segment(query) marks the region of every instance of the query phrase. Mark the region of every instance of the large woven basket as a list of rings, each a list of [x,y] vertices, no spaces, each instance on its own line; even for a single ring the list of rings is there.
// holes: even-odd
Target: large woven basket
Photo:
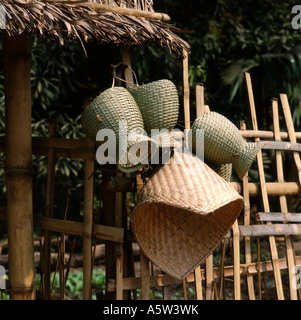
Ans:
[[[116,144],[117,149],[116,152],[117,158],[119,154],[120,125],[120,121],[127,121],[126,137],[131,130],[140,129],[143,133],[144,129],[144,122],[140,110],[131,94],[124,87],[113,87],[106,90],[96,97],[84,111],[82,115],[82,127],[87,136],[97,145],[101,144],[96,139],[97,132],[102,129],[112,129],[115,133],[117,139]],[[138,139],[131,141],[127,141],[127,151],[138,142],[141,146],[141,150],[145,150],[145,154],[141,153],[141,158],[148,160],[134,164],[128,161],[123,161],[123,164],[120,164],[120,158],[118,158],[118,165],[121,171],[126,172],[130,172],[137,171],[146,164],[143,162],[148,162],[151,152],[151,148],[156,148],[156,144],[146,135],[141,134],[136,136]],[[124,160],[127,155],[126,153],[120,157]],[[146,144],[148,147],[144,148]]]
[[[192,146],[196,148],[196,130],[199,129],[204,130],[204,158],[205,160],[215,164],[224,164],[231,163],[233,164],[233,168],[236,172],[239,178],[242,179],[252,164],[260,148],[260,144],[256,142],[246,142],[235,125],[225,117],[215,112],[208,112],[195,120],[191,128],[192,130]]]
[[[175,156],[172,157],[170,163],[161,166],[146,183],[138,195],[138,201],[132,216],[133,233],[144,254],[155,264],[167,273],[179,279],[184,278],[201,263],[217,246],[229,230],[240,213],[243,206],[243,199],[230,185],[197,157],[188,154],[189,160],[179,164],[175,164]]]
[[[128,88],[129,92],[132,94],[138,105],[142,114],[144,121],[145,129],[148,135],[152,137],[161,147],[172,145],[177,142],[171,137],[170,140],[168,134],[164,133],[160,139],[160,135],[152,133],[152,129],[156,129],[160,130],[165,129],[168,133],[174,128],[178,120],[179,108],[179,102],[178,93],[175,85],[170,80],[164,79],[142,85],[138,85]]]
[[[231,163],[227,164],[220,164],[208,163],[207,161],[208,166],[212,169],[220,176],[225,180],[228,182],[232,181],[231,180],[232,172],[232,165]]]

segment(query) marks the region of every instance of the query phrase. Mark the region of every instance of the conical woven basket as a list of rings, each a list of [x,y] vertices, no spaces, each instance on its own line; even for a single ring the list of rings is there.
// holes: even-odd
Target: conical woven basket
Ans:
[[[82,115],[82,127],[87,136],[97,145],[101,144],[96,139],[97,132],[102,129],[112,129],[116,136],[117,157],[119,154],[119,142],[121,137],[120,128],[120,121],[126,121],[127,127],[125,131],[126,137],[130,131],[138,129],[144,132],[144,122],[140,110],[131,94],[124,87],[113,87],[106,90],[96,97],[84,111]],[[145,152],[144,156],[148,161],[151,153],[151,148],[157,148],[156,144],[146,135],[137,135],[137,141],[127,141],[127,150],[137,142],[148,146],[148,148],[142,148]],[[120,164],[118,159],[118,165],[121,171],[128,172],[137,171],[146,164],[141,163],[135,164],[128,162]]]
[[[220,176],[225,180],[228,182],[230,182],[232,174],[232,165],[231,163],[227,164],[218,164],[208,163],[207,161],[208,166],[209,166]]]
[[[164,271],[176,278],[181,279],[185,277],[201,263],[217,246],[229,230],[241,212],[243,205],[243,199],[230,185],[197,157],[188,154],[189,160],[178,164],[175,161],[176,150],[174,155],[171,159],[170,163],[162,165],[152,176],[143,187],[138,196],[138,203],[133,212],[132,221],[134,235],[144,254],[155,264]]]
[[[160,129],[158,130],[166,129],[170,131],[174,128],[178,120],[179,108],[179,102],[178,93],[175,85],[170,80],[165,79],[138,86],[134,86],[127,89],[132,94],[140,109],[144,121],[145,129],[148,135],[155,139],[156,139],[155,135],[150,131],[153,129]],[[170,143],[166,139],[162,139],[163,142],[159,141],[160,146],[165,146]],[[173,139],[171,139],[171,146],[173,146]]]
[[[233,164],[233,168],[236,172],[239,178],[242,179],[252,164],[260,148],[260,144],[256,142],[246,142],[241,135],[237,127],[225,117],[215,112],[208,112],[201,117],[196,119],[191,127],[192,131],[192,146],[195,146],[196,140],[196,130],[199,129],[204,130],[204,156],[205,160],[215,164],[224,164],[231,163]]]

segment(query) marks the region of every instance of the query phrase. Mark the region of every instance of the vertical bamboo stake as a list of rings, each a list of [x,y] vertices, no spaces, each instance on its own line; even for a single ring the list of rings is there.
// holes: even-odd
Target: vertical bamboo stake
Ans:
[[[184,53],[183,64],[183,89],[184,89],[183,93],[184,101],[183,100],[184,106],[184,114],[185,128],[186,130],[190,129],[190,97],[189,82],[189,78],[188,73],[189,75],[188,55],[189,55],[187,51],[184,49],[183,48]]]
[[[11,288],[11,300],[28,300],[35,299],[35,274],[34,261],[33,228],[32,185],[32,153],[31,130],[31,89],[30,76],[31,60],[30,39],[25,35],[19,35],[11,38],[3,29],[4,63],[5,85],[5,111],[6,123],[5,130],[6,134],[5,157],[5,165],[6,183],[7,191],[6,195],[7,203],[7,217],[9,260],[9,277]]]
[[[297,291],[292,286],[294,274],[292,273],[292,269],[296,264],[294,251],[292,238],[287,236],[286,237],[286,243],[288,264],[288,268],[290,287],[290,295],[292,300],[298,300]],[[290,142],[296,142],[296,137],[293,123],[290,109],[288,101],[287,96],[283,94],[280,95],[284,114],[288,132]],[[301,165],[300,156],[298,152],[294,152],[293,155],[298,172],[299,182],[301,184]],[[281,154],[281,152],[278,152],[279,162],[279,169],[277,168],[278,177],[278,181],[284,181]],[[279,122],[278,115],[278,111],[275,120],[276,123],[276,127],[274,123],[275,137],[276,139],[276,131],[277,133],[277,139],[281,140],[280,135]],[[286,197],[282,196],[280,199],[280,203],[282,212],[288,212]],[[277,101],[273,101],[273,105],[275,109],[276,114],[276,107],[278,109]]]
[[[55,182],[55,148],[49,148],[48,155],[48,164],[47,179],[46,202],[46,206],[45,217],[52,217],[53,215],[54,186]],[[46,300],[50,299],[50,288],[51,266],[50,262],[51,248],[51,242],[52,232],[46,230],[44,238],[44,253],[43,257],[44,279],[44,295]],[[51,119],[49,126],[49,137],[56,137],[56,119]]]
[[[196,116],[197,118],[202,116],[205,112],[204,107],[204,89],[203,85],[196,85]],[[194,270],[195,275],[196,295],[196,299],[199,300],[203,300],[202,284],[201,271],[201,266],[199,266]]]
[[[147,257],[142,253],[140,253],[140,267],[141,287],[141,300],[150,300],[150,272],[149,261]]]
[[[204,97],[204,87],[202,84],[198,84],[197,86],[196,84],[196,118],[197,118],[201,117],[204,113],[205,112]]]
[[[276,286],[277,296],[279,300],[284,300],[282,282],[279,264],[278,255],[275,237],[273,236],[269,236],[270,247],[274,273],[275,282]],[[257,156],[257,162],[259,174],[261,189],[261,193],[265,212],[270,212],[269,202],[266,187],[264,171],[262,155],[262,151],[259,149]],[[245,73],[246,80],[249,99],[253,126],[253,129],[257,131],[258,129],[255,105],[252,87],[250,75],[249,73]],[[260,141],[259,137],[256,141]]]
[[[233,232],[233,251],[234,257],[233,261],[234,271],[234,296],[235,300],[240,300],[241,298],[240,274],[240,254],[239,235],[239,231],[238,222],[237,219],[234,223],[232,228]]]
[[[93,209],[94,187],[94,174],[93,176],[94,168],[94,159],[89,159],[84,162],[85,169],[84,174],[84,211],[83,234],[83,300],[91,300],[91,283],[93,266],[92,265],[92,238],[93,216]],[[86,137],[85,141],[87,148],[93,149],[94,145],[92,141]]]
[[[212,254],[207,258],[206,259],[206,300],[212,300],[213,286],[214,277],[213,268],[213,256]]]
[[[249,192],[248,179],[248,174],[246,174],[243,179],[243,188],[244,210],[244,225],[250,225],[250,199]],[[250,265],[252,262],[251,254],[251,250],[250,237],[245,237],[245,261],[246,265]],[[254,285],[253,276],[249,274],[247,276],[247,283],[249,299],[251,300],[255,300],[255,296]],[[240,130],[246,130],[246,125],[244,121],[241,121],[240,126]]]

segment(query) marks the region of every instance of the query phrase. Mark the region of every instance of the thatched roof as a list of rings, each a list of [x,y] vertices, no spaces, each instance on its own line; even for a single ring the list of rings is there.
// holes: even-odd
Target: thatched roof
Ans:
[[[104,11],[87,6],[92,3],[105,4],[115,7],[121,8],[141,10],[145,12],[153,13],[152,0],[126,0],[122,1],[116,0],[107,0],[81,1],[80,5],[78,0],[73,1],[51,0],[0,0],[0,3],[6,14],[6,31],[12,36],[23,32],[49,38],[58,38],[63,45],[64,39],[73,40],[79,40],[83,42],[95,41],[99,43],[132,46],[152,44],[164,48],[168,48],[178,56],[182,56],[183,47],[189,51],[189,45],[172,31],[176,29],[171,25],[157,19],[152,19],[125,14]]]

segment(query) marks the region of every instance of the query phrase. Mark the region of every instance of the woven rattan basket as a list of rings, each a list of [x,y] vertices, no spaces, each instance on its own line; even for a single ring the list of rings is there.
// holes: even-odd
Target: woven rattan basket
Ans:
[[[125,131],[127,137],[130,131],[138,129],[142,132],[144,131],[144,122],[140,110],[131,94],[124,87],[113,87],[106,90],[96,97],[84,111],[82,115],[82,127],[87,136],[97,145],[101,144],[96,139],[97,132],[102,129],[112,129],[116,136],[116,145],[117,149],[116,155],[119,156],[119,138],[121,138],[120,130],[120,121],[127,121],[127,127]],[[157,147],[155,143],[145,134],[136,134],[136,140],[127,141],[127,151],[138,142],[141,146],[141,150],[145,152],[140,151],[141,159],[147,159],[147,161],[142,161],[139,163],[132,163],[124,159],[127,157],[127,153],[123,154],[118,159],[118,165],[121,171],[126,172],[131,172],[139,170],[142,167],[150,160],[151,148],[156,149]],[[123,164],[120,164],[120,158],[123,159]]]
[[[192,126],[192,146],[195,146],[196,140],[196,129],[204,129],[204,160],[216,164],[223,164],[232,163],[235,171],[240,179],[242,179],[252,164],[260,148],[260,144],[256,142],[246,142],[235,125],[225,117],[215,112],[209,112],[200,117],[195,120]]]
[[[230,185],[197,157],[188,154],[189,160],[179,164],[175,164],[175,156],[172,157],[170,163],[160,166],[144,186],[138,196],[138,201],[132,216],[133,233],[144,254],[155,264],[167,273],[179,279],[183,278],[201,263],[217,246],[229,230],[242,209],[243,199]]]
[[[157,129],[159,130],[166,129],[167,133],[173,129],[177,123],[179,111],[179,102],[178,93],[175,85],[169,80],[163,79],[142,85],[138,85],[128,88],[129,92],[132,94],[138,105],[142,114],[144,121],[145,129],[148,135],[162,147],[171,145],[172,147],[177,142],[171,137],[169,140],[169,134],[163,133],[161,139],[159,135],[152,132],[152,129]]]

